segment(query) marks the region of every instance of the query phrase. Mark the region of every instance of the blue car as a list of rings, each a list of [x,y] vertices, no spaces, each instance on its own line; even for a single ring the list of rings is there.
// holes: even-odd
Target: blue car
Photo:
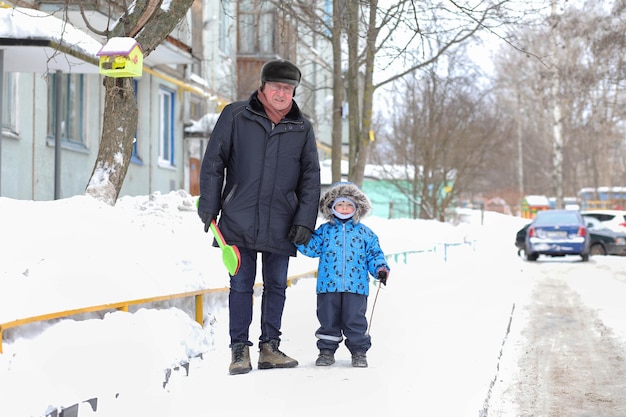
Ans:
[[[537,212],[536,216],[529,226],[525,237],[525,252],[527,261],[536,261],[540,255],[555,257],[570,255],[580,255],[583,261],[588,261],[590,252],[590,234],[580,213],[573,210],[546,210]]]

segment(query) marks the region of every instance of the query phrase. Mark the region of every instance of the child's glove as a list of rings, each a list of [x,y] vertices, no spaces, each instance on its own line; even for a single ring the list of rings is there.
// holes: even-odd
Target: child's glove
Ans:
[[[388,276],[388,272],[386,269],[382,268],[378,270],[377,277],[378,281],[382,284],[386,286],[386,284]]]

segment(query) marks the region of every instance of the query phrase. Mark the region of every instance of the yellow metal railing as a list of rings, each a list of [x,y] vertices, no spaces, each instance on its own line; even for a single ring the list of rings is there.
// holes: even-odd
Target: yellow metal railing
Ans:
[[[195,319],[202,327],[204,324],[204,316],[203,307],[204,295],[209,293],[224,292],[229,291],[227,286],[222,288],[215,288],[198,290],[180,293],[130,300],[85,307],[43,314],[30,317],[17,319],[6,323],[0,323],[0,354],[3,353],[2,347],[3,343],[3,330],[16,327],[27,324],[72,316],[78,314],[110,310],[128,311],[129,306],[143,304],[147,304],[181,298],[195,297]],[[312,277],[316,277],[318,271],[314,270],[299,274],[290,276],[287,282],[288,288],[295,281],[301,278]],[[260,287],[263,283],[257,283],[254,287]]]
[[[6,323],[0,323],[0,354],[3,353],[2,347],[3,343],[3,330],[31,323],[61,318],[84,313],[112,310],[128,311],[128,307],[132,305],[145,304],[181,298],[191,297],[195,297],[195,319],[202,327],[204,324],[203,301],[205,294],[209,293],[224,292],[229,291],[228,287],[219,288],[205,289],[173,294],[138,299],[85,307],[50,313],[24,318],[17,319]],[[430,248],[412,251],[404,251],[387,255],[386,259],[392,259],[396,262],[402,261],[406,264],[408,255],[430,252],[434,253],[441,252],[441,247],[443,247],[443,258],[447,263],[448,257],[448,248],[455,246],[470,246],[474,248],[476,241],[470,241],[468,242],[448,244],[450,243],[437,244]],[[287,286],[291,287],[294,282],[302,278],[317,278],[317,270],[312,270],[302,273],[289,276],[287,282]],[[261,287],[263,283],[256,283],[254,287]]]

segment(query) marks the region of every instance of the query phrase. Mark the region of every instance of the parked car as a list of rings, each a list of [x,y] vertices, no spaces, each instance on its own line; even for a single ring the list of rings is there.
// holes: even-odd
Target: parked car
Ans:
[[[528,226],[525,234],[524,245],[525,256],[528,261],[536,261],[540,255],[555,257],[570,255],[580,255],[583,261],[588,261],[591,247],[591,237],[583,218],[579,212],[574,210],[545,210],[538,212],[533,220]]]
[[[584,220],[591,237],[590,255],[626,255],[626,232],[617,232],[609,228],[601,221],[594,217],[583,215]]]
[[[617,232],[626,233],[626,210],[605,210],[598,209],[594,210],[590,210],[580,212],[584,216],[594,217],[602,222],[610,229]]]
[[[592,217],[583,216],[586,225],[591,239],[589,252],[590,256],[601,255],[626,255],[626,233],[615,232],[607,228],[598,220]],[[525,249],[525,241],[527,230],[530,225],[530,223],[520,229],[516,234],[515,246],[518,248],[518,254],[522,254]]]

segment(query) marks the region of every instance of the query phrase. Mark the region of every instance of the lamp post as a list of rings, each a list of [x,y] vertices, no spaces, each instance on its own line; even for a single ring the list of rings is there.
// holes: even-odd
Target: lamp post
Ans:
[[[63,102],[62,99],[62,71],[57,70],[55,75],[56,87],[55,96],[56,100],[55,105],[55,112],[56,118],[55,135],[54,182],[54,199],[56,200],[61,198],[61,150],[62,120],[61,121],[62,113],[61,111]]]

